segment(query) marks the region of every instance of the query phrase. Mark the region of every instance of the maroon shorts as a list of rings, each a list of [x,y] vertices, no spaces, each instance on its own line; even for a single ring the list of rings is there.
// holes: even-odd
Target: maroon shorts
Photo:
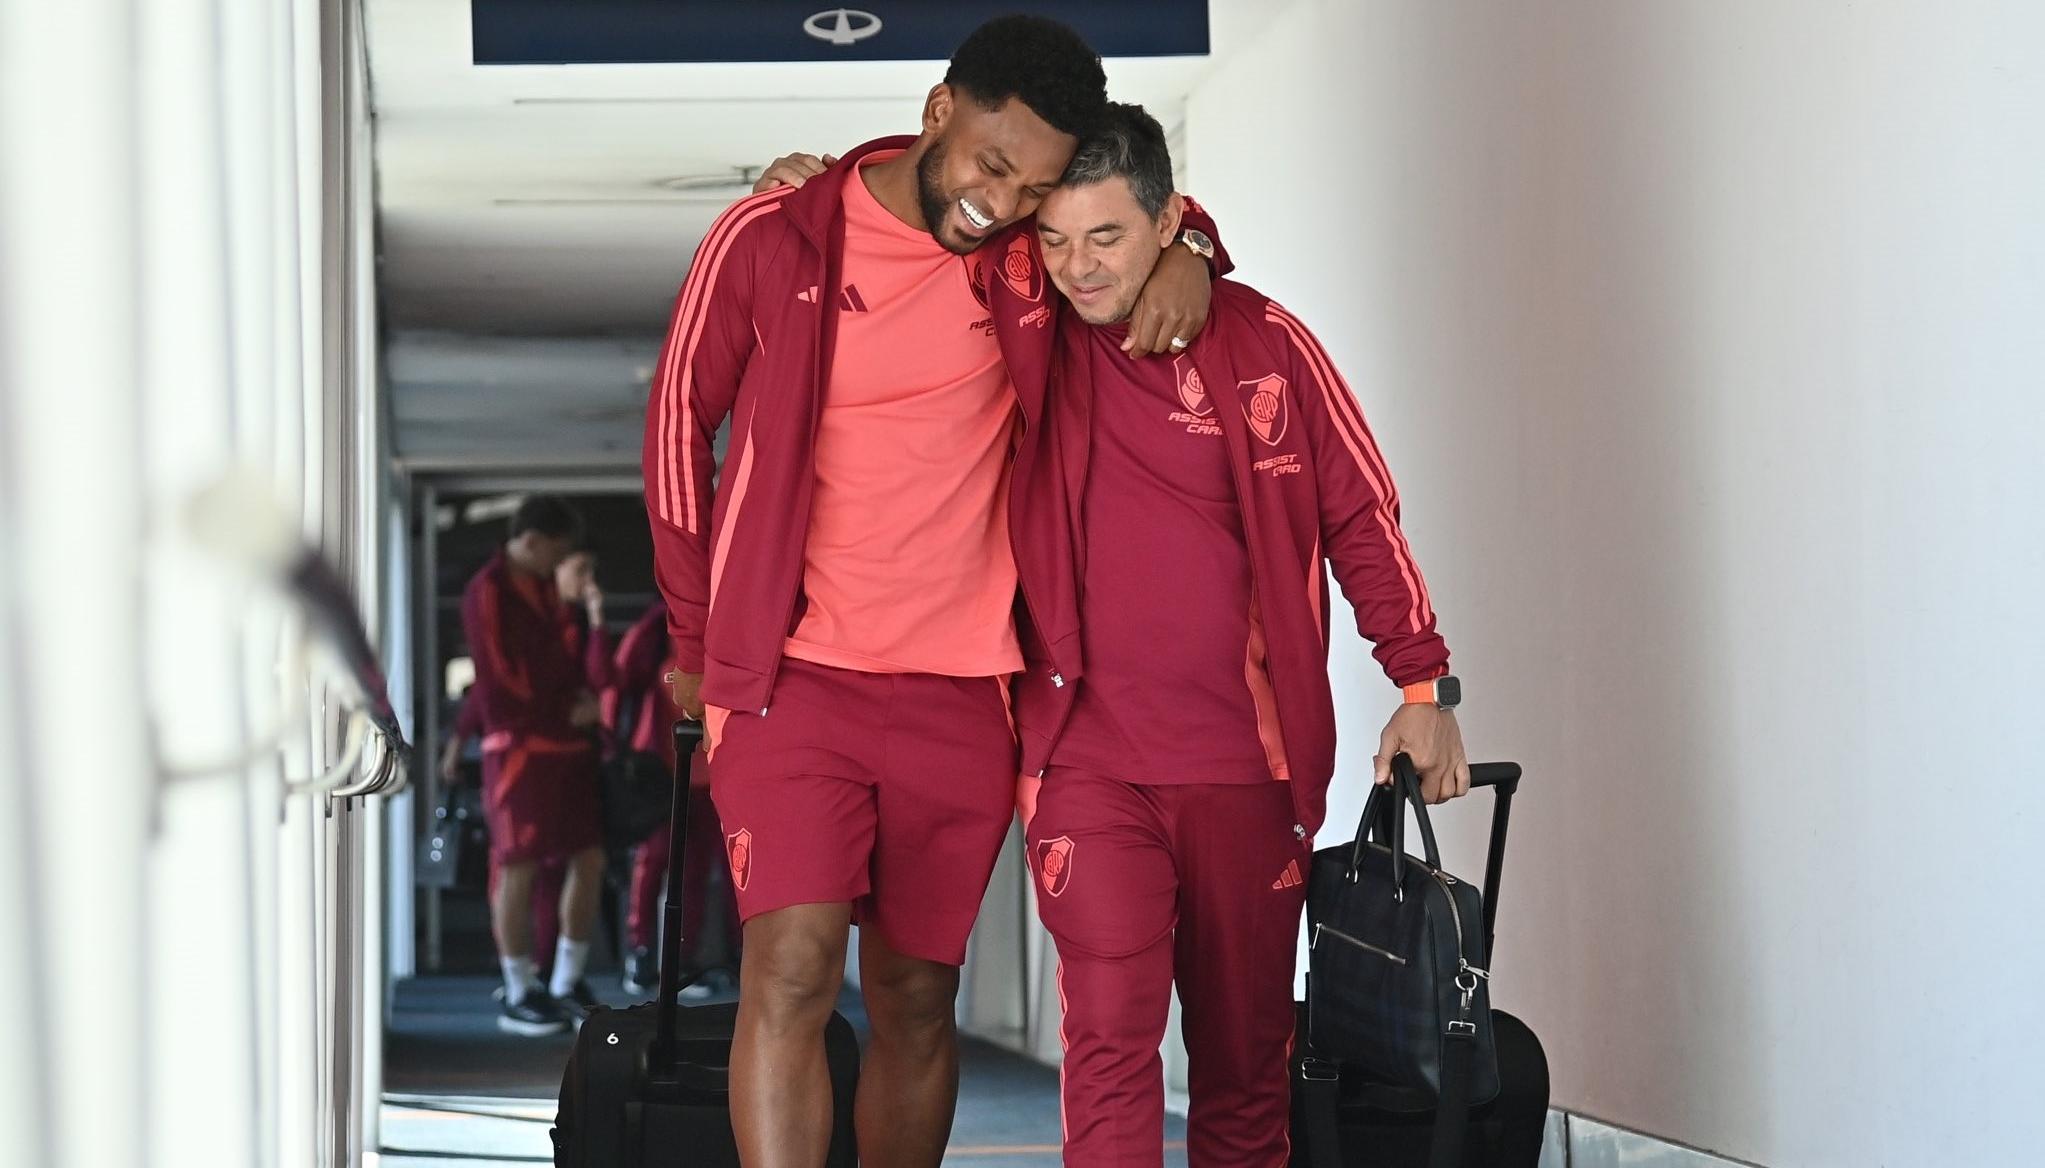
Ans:
[[[484,751],[483,782],[484,804],[493,862],[500,865],[562,859],[602,843],[596,753],[590,744],[507,738],[500,742],[493,734]]]
[[[963,963],[966,943],[1014,813],[1016,750],[1000,679],[856,672],[790,659],[783,662],[768,714],[714,711],[715,745],[710,757],[712,786],[742,920],[802,903],[849,903],[860,926],[878,929],[893,947],[910,956],[953,965]]]

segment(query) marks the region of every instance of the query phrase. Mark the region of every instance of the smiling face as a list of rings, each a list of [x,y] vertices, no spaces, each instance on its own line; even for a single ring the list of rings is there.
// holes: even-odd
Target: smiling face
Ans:
[[[1161,215],[1153,219],[1138,202],[1127,179],[1119,175],[1097,182],[1059,187],[1038,209],[1038,230],[1046,268],[1055,285],[1087,324],[1106,325],[1127,319],[1159,259],[1176,237],[1182,205],[1174,194]]]
[[[931,235],[948,250],[967,255],[1003,229],[1030,215],[1056,186],[1079,143],[1075,137],[1055,129],[1020,100],[1010,98],[990,110],[964,90],[942,84],[932,90],[925,112],[925,134],[932,138],[917,166],[919,205]]]

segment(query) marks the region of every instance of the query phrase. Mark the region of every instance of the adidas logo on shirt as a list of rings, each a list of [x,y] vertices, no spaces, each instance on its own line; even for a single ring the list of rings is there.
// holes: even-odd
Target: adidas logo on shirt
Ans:
[[[1290,860],[1278,879],[1271,884],[1272,890],[1280,890],[1298,886],[1304,883],[1297,860]]]
[[[855,285],[847,285],[840,293],[838,300],[840,308],[845,311],[865,313],[869,311],[867,304],[860,295]],[[816,303],[818,299],[818,290],[816,286],[811,286],[806,289],[797,291],[797,300],[807,303]]]

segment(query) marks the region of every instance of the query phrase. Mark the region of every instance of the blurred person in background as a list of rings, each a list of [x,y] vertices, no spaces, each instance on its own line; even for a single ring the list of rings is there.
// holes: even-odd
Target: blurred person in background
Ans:
[[[481,714],[484,748],[483,784],[493,866],[492,923],[504,979],[499,1029],[534,1037],[559,1032],[581,1018],[596,1002],[583,977],[600,898],[603,856],[596,773],[598,758],[592,733],[601,718],[596,692],[608,675],[608,641],[602,630],[602,596],[593,583],[593,559],[578,553],[583,527],[577,510],[558,496],[540,495],[525,499],[511,521],[508,540],[468,584],[463,597],[463,627],[477,668],[473,695]],[[564,863],[566,874],[558,904],[560,928],[550,979],[542,984],[535,959],[531,899],[539,868],[550,860]]]

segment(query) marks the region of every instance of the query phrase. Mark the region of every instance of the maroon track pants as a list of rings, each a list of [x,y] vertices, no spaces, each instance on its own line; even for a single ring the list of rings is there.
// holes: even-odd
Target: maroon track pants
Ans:
[[[1285,783],[1141,785],[1054,768],[1042,786],[1027,835],[1040,915],[1058,946],[1065,1057],[1061,1073],[1065,1164],[1090,1168],[1157,1168],[1163,1161],[1163,1081],[1160,1051],[1174,981],[1179,991],[1190,1071],[1189,1164],[1194,1168],[1282,1168],[1288,1161],[1289,1058],[1294,1030],[1293,979],[1310,844],[1296,837],[1290,793]]]

